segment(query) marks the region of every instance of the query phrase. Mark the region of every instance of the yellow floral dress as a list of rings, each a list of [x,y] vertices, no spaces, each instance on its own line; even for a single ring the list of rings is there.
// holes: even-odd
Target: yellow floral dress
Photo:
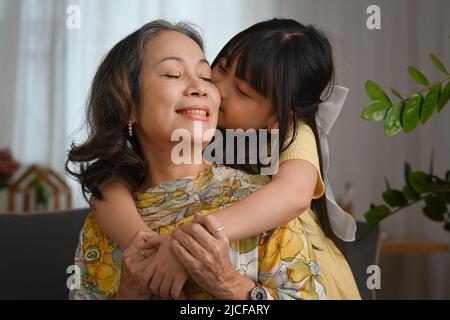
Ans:
[[[271,231],[243,240],[230,242],[230,258],[236,270],[251,279],[260,282],[265,290],[269,299],[327,299],[326,290],[312,244],[301,220],[297,218]],[[206,214],[222,209],[241,199],[269,182],[269,178],[265,176],[251,175],[238,170],[222,166],[214,166],[203,170],[195,176],[164,183],[145,192],[137,192],[133,195],[142,218],[151,229],[161,234],[168,233],[183,223],[190,221],[195,212]],[[75,261],[81,272],[80,286],[70,292],[70,299],[113,299],[118,291],[120,277],[122,253],[123,249],[101,230],[92,213],[87,217],[80,234],[79,244],[76,250]],[[188,299],[211,299],[215,298],[189,279],[183,288]],[[325,267],[333,269],[333,264]]]
[[[359,300],[361,297],[349,265],[341,252],[336,246],[330,238],[326,237],[320,225],[319,219],[310,206],[307,210],[300,215],[300,220],[304,230],[315,251],[315,258],[322,271],[321,276],[322,282],[326,288],[328,299],[332,299]],[[325,194],[325,186],[321,171],[315,136],[310,126],[299,119],[297,125],[298,132],[290,146],[280,154],[280,166],[284,161],[295,160],[303,160],[308,162],[316,168],[318,177],[314,193],[312,199],[320,199]],[[293,128],[290,128],[287,135],[286,141],[290,141],[294,134]]]

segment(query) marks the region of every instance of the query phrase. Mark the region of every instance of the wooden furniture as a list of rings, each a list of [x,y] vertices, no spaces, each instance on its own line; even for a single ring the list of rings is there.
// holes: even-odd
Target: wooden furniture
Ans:
[[[23,200],[23,208],[20,210],[24,212],[29,212],[36,209],[32,204],[33,195],[36,179],[40,179],[45,186],[50,190],[49,204],[47,205],[52,206],[51,210],[70,209],[72,204],[71,193],[70,189],[63,179],[51,169],[45,168],[34,164],[18,177],[9,185],[8,194],[8,211],[13,212],[18,210],[16,202],[18,194]],[[65,207],[61,207],[61,198],[65,197]]]
[[[393,237],[386,240],[382,240],[380,243],[380,253],[445,253],[449,251],[449,248],[447,243],[438,242],[429,240],[413,238],[397,237]]]

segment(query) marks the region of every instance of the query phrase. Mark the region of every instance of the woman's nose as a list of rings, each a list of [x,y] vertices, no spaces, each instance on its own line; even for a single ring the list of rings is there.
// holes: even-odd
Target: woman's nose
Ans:
[[[202,82],[205,80],[199,79],[191,79],[188,84],[185,91],[185,94],[191,96],[207,96],[207,90],[205,84]]]

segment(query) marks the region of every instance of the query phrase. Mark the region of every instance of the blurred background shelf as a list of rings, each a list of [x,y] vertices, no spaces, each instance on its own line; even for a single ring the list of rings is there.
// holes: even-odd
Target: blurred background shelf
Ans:
[[[447,243],[426,239],[415,238],[401,237],[392,237],[386,240],[382,240],[380,243],[380,253],[446,253],[449,251],[449,247]]]

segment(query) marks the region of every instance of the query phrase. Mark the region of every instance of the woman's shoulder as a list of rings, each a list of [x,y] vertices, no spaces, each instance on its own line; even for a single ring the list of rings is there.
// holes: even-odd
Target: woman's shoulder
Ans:
[[[267,176],[253,175],[237,169],[221,165],[216,165],[210,169],[206,175],[205,180],[197,182],[201,185],[198,194],[205,202],[215,203],[220,202],[225,205],[241,199],[250,193],[255,191],[269,182],[270,178]]]
[[[245,183],[257,186],[261,184],[261,186],[266,184],[270,181],[270,177],[262,175],[251,174],[241,170],[229,167],[222,165],[217,165],[212,168],[212,173],[215,182],[220,183],[224,183],[232,181],[240,181],[241,185]]]

